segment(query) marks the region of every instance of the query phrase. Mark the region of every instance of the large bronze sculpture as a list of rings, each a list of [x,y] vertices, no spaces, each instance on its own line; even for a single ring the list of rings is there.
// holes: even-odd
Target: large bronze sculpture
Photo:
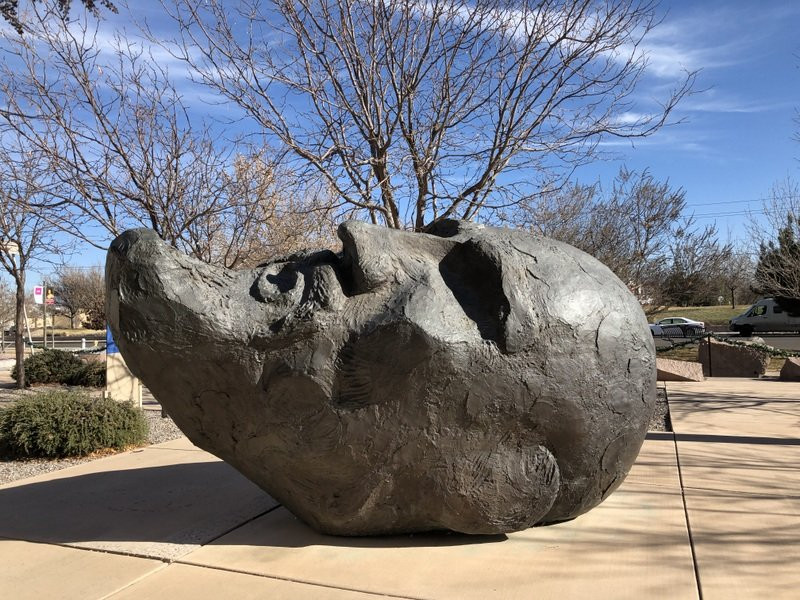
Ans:
[[[131,370],[144,381],[192,442],[230,463],[317,530],[331,534],[361,535],[446,529],[475,534],[503,533],[570,519],[597,505],[622,482],[639,451],[655,401],[654,343],[640,305],[623,283],[598,261],[568,245],[519,231],[450,221],[439,224],[427,234],[406,233],[349,221],[339,228],[343,252],[324,251],[294,255],[249,270],[231,271],[206,265],[169,248],[150,230],[129,230],[112,243],[107,260],[108,316],[113,335]]]

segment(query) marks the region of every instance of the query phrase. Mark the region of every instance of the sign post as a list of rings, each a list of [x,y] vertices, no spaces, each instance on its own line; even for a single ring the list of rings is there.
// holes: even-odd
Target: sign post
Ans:
[[[53,291],[45,286],[45,306],[55,306],[55,299]],[[50,327],[51,337],[51,347],[55,350],[54,328],[55,322],[55,310],[53,309],[51,316],[51,323]],[[46,335],[45,337],[45,347],[46,345]]]
[[[31,347],[31,353],[32,357],[35,353],[35,350],[33,344],[31,331],[29,322],[27,314],[27,310],[25,306],[23,306],[23,311],[25,326],[25,328],[28,334],[30,349]]]
[[[42,300],[43,320],[42,324],[43,340],[43,349],[47,348],[46,328],[47,310],[47,304],[44,300],[44,289],[46,289],[46,280],[43,285],[42,296]]]
[[[41,304],[43,309],[43,315],[46,315],[46,306],[44,302],[44,285],[38,285],[34,287],[34,304]],[[29,337],[31,345],[31,350],[33,354],[34,348],[32,338],[29,329]],[[43,324],[43,347],[45,346],[44,341],[45,341],[44,330],[44,321]],[[35,321],[34,324],[35,327]]]

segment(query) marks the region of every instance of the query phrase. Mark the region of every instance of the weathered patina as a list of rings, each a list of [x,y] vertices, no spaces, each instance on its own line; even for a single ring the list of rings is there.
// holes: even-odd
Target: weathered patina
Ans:
[[[212,267],[172,249],[149,230],[129,230],[112,243],[107,260],[108,316],[114,337],[131,370],[140,377],[193,443],[230,463],[317,530],[331,534],[364,535],[445,529],[474,534],[502,533],[573,518],[598,504],[623,481],[641,446],[655,401],[655,361],[653,340],[640,305],[624,284],[600,262],[571,246],[521,231],[450,221],[425,234],[391,230],[351,221],[340,226],[342,252],[307,252],[275,260],[251,270],[235,271]]]

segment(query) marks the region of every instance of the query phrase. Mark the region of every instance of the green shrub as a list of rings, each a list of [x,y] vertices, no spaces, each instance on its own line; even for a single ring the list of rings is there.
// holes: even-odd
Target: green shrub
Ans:
[[[39,351],[24,360],[26,383],[63,383],[71,377],[75,371],[81,368],[84,363],[72,353],[59,350],[50,349]],[[15,364],[11,374],[12,378],[17,379],[17,369]]]
[[[88,387],[105,387],[106,383],[106,366],[104,362],[91,362],[87,363],[83,363],[81,367],[73,372],[69,378],[64,382],[68,385]]]
[[[49,349],[40,351],[24,360],[26,385],[37,383],[55,383],[91,387],[105,387],[105,363],[85,363],[73,353],[59,350]],[[17,377],[16,364],[12,369],[11,375],[16,381]]]
[[[147,426],[142,412],[131,404],[124,404],[110,399],[92,398],[85,393],[73,391],[47,391],[18,401],[12,406],[0,412],[0,450],[4,455],[14,457],[39,457],[52,458],[70,456],[82,456],[101,449],[121,449],[146,442]]]

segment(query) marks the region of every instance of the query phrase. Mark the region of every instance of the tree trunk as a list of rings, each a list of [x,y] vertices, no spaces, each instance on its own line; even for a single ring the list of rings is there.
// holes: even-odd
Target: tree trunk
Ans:
[[[733,288],[730,288],[731,294],[731,303],[732,309],[735,309],[736,308],[735,299],[735,287],[731,287]]]
[[[16,292],[15,338],[15,354],[17,370],[17,386],[20,390],[25,388],[25,377],[24,360],[25,356],[24,341],[24,332],[25,284],[24,275],[20,275],[15,278],[17,287]]]

